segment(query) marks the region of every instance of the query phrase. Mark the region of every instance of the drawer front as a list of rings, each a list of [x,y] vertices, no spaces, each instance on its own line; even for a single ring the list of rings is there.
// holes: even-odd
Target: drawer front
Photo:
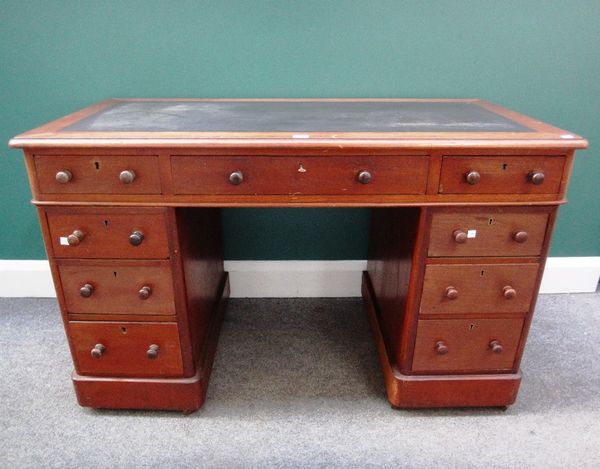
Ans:
[[[549,213],[524,209],[488,208],[476,212],[456,210],[438,211],[433,214],[430,230],[430,239],[428,253],[429,257],[439,257],[506,256],[536,256],[540,254],[543,246]]]
[[[474,264],[426,265],[424,283],[420,309],[420,314],[486,313],[503,312],[526,313],[529,309],[536,285],[540,265],[536,263],[524,263],[522,264]]]
[[[214,157],[172,156],[171,160],[174,186],[177,194],[238,194],[243,195],[260,194],[313,195],[317,194],[334,195],[395,194],[425,194],[428,166],[427,158],[418,156],[354,157]]]
[[[439,189],[439,193],[452,194],[468,193],[483,194],[509,194],[513,193],[530,194],[558,194],[560,187],[565,161],[565,157],[538,157],[522,156],[500,157],[472,157],[448,156],[443,158]]]
[[[54,194],[89,194],[93,193],[104,194],[161,194],[161,189],[158,156],[135,156],[121,155],[99,156],[80,155],[72,156],[46,155],[35,155],[34,159],[38,184],[41,193]]]
[[[169,250],[166,226],[165,213],[162,209],[142,211],[110,209],[91,209],[74,213],[69,209],[46,209],[48,223],[54,255],[59,258],[169,258]]]
[[[419,320],[416,339],[412,369],[415,372],[438,372],[442,373],[453,372],[459,373],[505,371],[512,370],[523,326],[523,319],[443,319],[441,320]]]
[[[95,322],[69,322],[69,329],[78,374],[103,376],[159,377],[172,376],[182,376],[183,368],[177,324],[171,323],[96,322]]]
[[[86,314],[136,314],[175,315],[175,309],[172,278],[169,261],[78,261],[59,261],[58,265],[67,311],[71,313]]]

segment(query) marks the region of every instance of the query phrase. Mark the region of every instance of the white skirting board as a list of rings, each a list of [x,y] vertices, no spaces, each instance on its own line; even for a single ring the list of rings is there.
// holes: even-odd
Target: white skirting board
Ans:
[[[348,261],[225,261],[225,269],[230,273],[231,289],[231,296],[239,298],[252,297],[360,297],[361,275],[366,268],[366,260],[350,260]],[[600,257],[559,257],[548,258],[540,293],[572,293],[595,292],[600,278]],[[0,260],[0,297],[54,297],[55,293],[47,261],[30,260]]]

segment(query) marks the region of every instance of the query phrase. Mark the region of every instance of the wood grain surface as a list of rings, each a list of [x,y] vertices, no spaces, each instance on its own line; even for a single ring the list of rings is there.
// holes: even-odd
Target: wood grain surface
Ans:
[[[167,231],[164,209],[107,209],[84,207],[79,209],[50,207],[46,211],[53,252],[56,257],[77,258],[169,258],[169,247],[167,241]],[[76,229],[83,233],[83,237],[79,244],[74,246],[66,244],[64,238],[73,233]],[[140,244],[135,246],[130,243],[129,238],[136,231],[143,233],[143,240]]]
[[[565,162],[565,158],[555,157],[521,157],[517,156],[507,157],[480,157],[468,156],[462,157],[446,156],[443,160],[439,188],[439,192],[447,194],[458,193],[499,194],[555,194],[559,192]],[[477,172],[481,178],[477,184],[468,184],[465,176],[472,171]],[[535,172],[544,174],[544,180],[540,185],[533,184],[528,177]]]
[[[460,208],[436,211],[432,216],[431,229],[431,238],[428,250],[428,255],[434,257],[451,257],[458,256],[462,257],[485,256],[538,256],[541,252],[545,237],[549,211],[545,208],[504,208],[490,207],[476,210]],[[458,230],[467,233],[467,238],[463,244],[455,242],[454,234]],[[514,235],[519,232],[527,232],[527,240],[523,242],[517,242]]]
[[[124,155],[47,155],[41,154],[34,157],[36,170],[40,192],[50,194],[87,194],[91,193],[110,194],[161,194],[161,187],[158,160],[158,156]],[[72,175],[72,179],[66,183],[57,183],[56,174],[61,171],[67,171]],[[126,184],[120,181],[120,173],[126,171],[132,171],[135,177],[131,183]]]
[[[57,261],[65,297],[66,307],[69,313],[82,314],[126,314],[149,315],[176,315],[170,261],[161,261],[85,260],[62,260]],[[86,284],[92,285],[93,291],[89,297],[81,297],[80,288]],[[139,291],[148,286],[150,293],[147,298],[140,298]]]
[[[523,318],[504,319],[427,319],[419,320],[416,337],[412,371],[416,373],[429,373],[433,372],[454,373],[467,373],[512,371],[523,326]],[[443,355],[436,352],[436,346],[437,342],[443,342],[449,351]],[[492,341],[498,341],[503,350],[499,353],[493,352],[490,346]]]
[[[195,157],[175,155],[171,157],[173,178],[176,194],[241,195],[263,194],[304,195],[362,195],[385,194],[425,194],[427,180],[428,162],[426,157],[404,156],[380,158],[364,156],[348,157],[249,157]],[[229,179],[233,172],[240,172],[243,176],[242,182],[234,186]],[[364,171],[370,173],[370,180],[364,184],[359,181],[359,174]]]
[[[427,265],[425,270],[424,285],[420,306],[420,314],[425,315],[437,314],[450,315],[460,313],[525,313],[529,310],[539,270],[539,264],[533,263],[487,264],[483,259],[481,263],[471,264],[447,264]],[[508,286],[516,292],[514,298],[506,298],[504,291]],[[451,287],[454,291],[456,296],[448,297],[448,291]]]

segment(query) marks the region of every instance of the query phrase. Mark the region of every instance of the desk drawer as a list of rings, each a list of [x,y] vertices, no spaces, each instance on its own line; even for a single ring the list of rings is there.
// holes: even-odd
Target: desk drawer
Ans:
[[[477,210],[465,209],[453,209],[434,212],[431,223],[428,256],[433,257],[449,257],[458,256],[462,257],[483,256],[536,256],[540,255],[544,241],[549,215],[549,209],[543,209],[491,207]]]
[[[169,258],[169,249],[164,209],[90,208],[63,208],[54,207],[46,209],[46,213],[54,256],[60,258]]]
[[[96,322],[69,322],[69,329],[77,372],[85,375],[147,377],[182,376],[183,372],[182,359],[177,325],[173,323]]]
[[[539,267],[538,263],[523,263],[519,264],[476,264],[426,265],[424,283],[420,309],[420,314],[487,313],[524,313],[528,312],[538,277]]]
[[[412,367],[412,372],[433,373],[438,372],[445,373],[452,372],[461,373],[507,371],[512,370],[523,326],[523,319],[450,319],[434,320],[419,320]]]
[[[69,313],[84,314],[123,314],[156,315],[175,315],[175,310],[172,275],[169,261],[139,261],[59,260],[57,263],[67,310]]]
[[[415,156],[390,156],[372,157],[368,156],[346,157],[336,156],[316,157],[224,157],[172,156],[171,161],[174,187],[177,194],[238,194],[243,195],[258,194],[314,195],[411,194],[425,194],[427,180],[428,162],[427,157]]]
[[[443,159],[439,189],[439,193],[452,194],[470,193],[483,194],[558,194],[560,187],[566,157],[545,157],[523,156],[499,157],[491,156],[473,157],[447,156]]]
[[[117,155],[101,156],[79,155],[72,156],[48,155],[35,155],[34,159],[38,184],[41,193],[52,194],[160,194],[161,189],[158,156],[139,156]]]

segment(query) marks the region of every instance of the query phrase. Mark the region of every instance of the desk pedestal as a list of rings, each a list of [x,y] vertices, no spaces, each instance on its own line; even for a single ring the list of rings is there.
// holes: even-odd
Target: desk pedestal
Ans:
[[[81,406],[96,408],[179,410],[189,414],[200,408],[204,403],[217,345],[220,330],[230,290],[228,275],[225,273],[220,291],[220,295],[213,312],[212,319],[195,375],[188,378],[167,378],[159,379],[98,377],[92,376],[82,376],[73,370],[72,377],[78,402]]]
[[[374,340],[377,347],[380,364],[383,372],[388,398],[392,406],[398,408],[466,407],[487,406],[507,406],[513,404],[517,395],[521,379],[521,373],[515,373],[495,375],[437,375],[433,376],[425,375],[405,375],[400,372],[388,353],[381,329],[368,272],[363,272],[362,293]]]

